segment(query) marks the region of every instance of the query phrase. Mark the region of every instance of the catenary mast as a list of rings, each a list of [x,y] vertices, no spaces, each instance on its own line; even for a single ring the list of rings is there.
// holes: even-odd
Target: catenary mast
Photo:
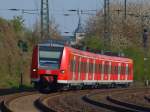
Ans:
[[[50,35],[49,32],[49,5],[48,0],[41,0],[41,38],[44,39],[48,39]]]

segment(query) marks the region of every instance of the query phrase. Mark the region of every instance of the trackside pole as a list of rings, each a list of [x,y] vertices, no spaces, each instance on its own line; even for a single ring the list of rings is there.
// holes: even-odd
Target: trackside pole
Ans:
[[[144,75],[145,79],[145,86],[149,86],[149,83],[147,71],[147,59],[148,61],[147,55],[147,51],[148,51],[147,47],[148,33],[147,29],[144,29],[143,32],[143,41],[144,55],[144,73],[145,77]]]

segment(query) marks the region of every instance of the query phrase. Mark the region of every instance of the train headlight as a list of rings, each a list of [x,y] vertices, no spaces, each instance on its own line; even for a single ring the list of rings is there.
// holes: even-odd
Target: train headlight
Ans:
[[[37,71],[35,70],[37,69],[33,69],[33,72]]]
[[[59,71],[63,74],[65,73],[65,70],[63,70]]]

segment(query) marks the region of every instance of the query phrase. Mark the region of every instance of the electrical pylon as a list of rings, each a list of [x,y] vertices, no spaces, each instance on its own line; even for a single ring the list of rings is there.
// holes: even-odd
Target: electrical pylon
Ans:
[[[111,41],[110,43],[111,40],[110,37],[110,9],[109,4],[110,6],[109,1],[110,0],[104,0],[104,45],[106,49],[107,47],[107,50],[110,46]]]
[[[44,39],[48,39],[50,35],[49,34],[49,5],[48,0],[41,0],[41,38]]]

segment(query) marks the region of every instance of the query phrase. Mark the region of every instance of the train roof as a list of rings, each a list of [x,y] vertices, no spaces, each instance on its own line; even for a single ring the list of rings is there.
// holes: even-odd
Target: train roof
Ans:
[[[119,61],[124,62],[133,63],[133,60],[125,57],[111,56],[100,54],[98,54],[86,51],[76,49],[66,46],[64,47],[67,49],[69,49],[73,51],[73,54],[80,55],[84,57],[92,58],[91,57],[93,58],[93,56],[96,60],[96,58],[100,58],[105,60],[112,61],[112,60],[115,61]]]
[[[65,41],[52,40],[49,40],[42,42],[37,45],[40,46],[45,46],[58,47],[64,47],[65,43]]]
[[[92,58],[90,57],[94,58],[92,57],[96,58],[100,58],[105,60],[112,61],[112,60],[115,61],[128,62],[132,63],[133,61],[134,60],[125,57],[113,56],[101,54],[94,53],[87,51],[76,49],[69,46],[66,46],[63,42],[61,43],[60,41],[50,42],[52,41],[48,41],[38,44],[38,46],[44,46],[57,47],[61,47],[62,48],[63,47],[72,51],[73,51],[74,54],[84,56],[82,57],[87,57]]]

